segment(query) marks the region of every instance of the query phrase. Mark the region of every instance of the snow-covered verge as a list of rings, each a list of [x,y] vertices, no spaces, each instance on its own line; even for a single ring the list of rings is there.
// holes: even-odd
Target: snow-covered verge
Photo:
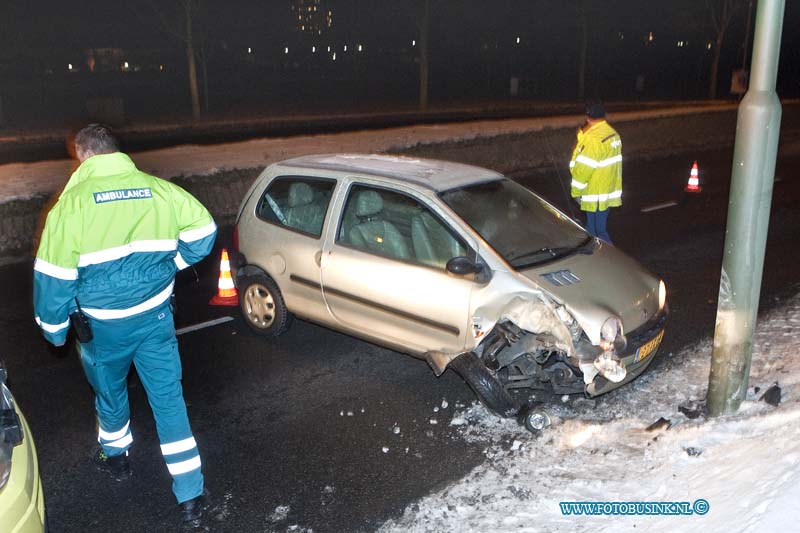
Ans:
[[[567,115],[563,116],[483,120],[356,131],[340,133],[260,139],[211,145],[185,145],[130,154],[140,169],[166,179],[182,176],[218,174],[226,170],[263,167],[274,162],[311,153],[367,152],[395,152],[414,147],[492,138],[546,130],[551,131],[564,130],[569,132],[569,144],[574,143],[574,130],[580,123],[582,116]],[[66,160],[0,164],[0,202],[29,198],[58,191],[77,165],[75,161]],[[720,115],[729,116],[736,107],[732,104],[711,104],[707,106],[672,107],[613,113],[608,118],[615,123],[646,123],[653,135],[659,130],[657,125],[666,121],[672,127],[670,119],[691,120],[704,123]],[[562,159],[568,156],[570,145],[557,155]],[[656,139],[646,139],[644,144],[652,147]],[[733,131],[731,127],[723,136],[730,138]],[[534,147],[528,146],[528,152],[534,151]],[[670,135],[687,139],[693,137]]]
[[[473,531],[478,532],[523,531],[686,531],[693,527],[705,531],[796,531],[800,520],[800,362],[795,337],[800,331],[800,293],[760,320],[757,329],[747,398],[736,415],[710,419],[693,411],[706,395],[712,343],[709,339],[679,354],[661,354],[669,361],[625,387],[594,402],[562,398],[563,404],[548,407],[554,423],[537,437],[530,434],[512,420],[497,419],[477,404],[457,412],[450,423],[459,427],[460,438],[485,444],[486,461],[463,479],[407,507],[402,518],[385,523],[381,532]],[[703,511],[701,499],[709,503],[706,514],[662,515],[575,516],[562,513],[560,502],[688,502],[688,508]],[[782,399],[776,407],[763,400],[764,394],[777,382]],[[657,428],[646,429],[663,417]]]

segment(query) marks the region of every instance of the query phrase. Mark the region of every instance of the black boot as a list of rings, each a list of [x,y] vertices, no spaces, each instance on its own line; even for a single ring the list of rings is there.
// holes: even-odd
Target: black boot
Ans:
[[[101,447],[93,454],[92,461],[99,470],[106,473],[117,481],[122,481],[130,477],[132,474],[128,459],[128,453],[127,451],[120,455],[112,456],[108,456]]]
[[[179,505],[183,522],[188,525],[199,526],[205,512],[208,508],[210,503],[208,490],[204,489],[202,494],[194,498],[180,503]]]

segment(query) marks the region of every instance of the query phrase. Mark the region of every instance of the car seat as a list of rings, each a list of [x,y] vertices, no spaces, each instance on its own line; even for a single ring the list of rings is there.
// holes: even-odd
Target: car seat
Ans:
[[[418,261],[429,266],[443,267],[451,258],[464,255],[463,248],[457,239],[453,237],[447,229],[431,214],[427,212],[421,212],[413,218],[411,224],[411,233],[413,250]]]
[[[306,183],[300,182],[290,183],[288,194],[288,206],[285,210],[285,216],[287,225],[305,232],[320,235],[322,227],[324,215],[324,209],[318,204],[314,203],[314,193],[311,187]]]
[[[384,205],[381,195],[377,191],[368,190],[358,192],[355,201],[355,213],[359,221],[348,233],[348,242],[355,246],[384,255],[404,259],[410,258],[409,248],[396,226],[382,218]]]

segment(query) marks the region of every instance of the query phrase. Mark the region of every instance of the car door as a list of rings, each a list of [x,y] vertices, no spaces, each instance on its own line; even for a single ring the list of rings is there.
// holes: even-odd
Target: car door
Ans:
[[[253,233],[247,237],[248,249],[244,251],[250,261],[261,266],[270,274],[278,285],[289,310],[301,316],[325,322],[331,320],[321,293],[320,261],[323,245],[323,229],[336,180],[299,176],[280,176],[272,179],[256,203],[255,216],[261,223],[251,225]]]
[[[459,351],[464,347],[473,282],[465,277],[449,274],[445,269],[446,262],[453,257],[467,254],[476,249],[454,230],[424,196],[407,191],[363,183],[352,183],[342,203],[337,230],[327,239],[322,271],[323,295],[332,315],[340,327],[360,336],[410,353],[421,354],[430,350]]]

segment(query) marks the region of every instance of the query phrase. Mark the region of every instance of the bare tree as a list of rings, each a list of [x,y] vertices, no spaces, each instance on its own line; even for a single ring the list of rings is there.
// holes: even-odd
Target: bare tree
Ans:
[[[604,0],[600,2],[588,0],[579,0],[573,3],[574,9],[573,13],[577,21],[579,38],[577,65],[577,80],[578,84],[577,97],[582,100],[586,97],[587,89],[587,84],[592,84],[591,90],[596,90],[596,80],[601,74],[603,52],[598,48],[604,40],[600,36],[608,31],[609,22],[605,14],[609,12],[616,12],[618,0]]]
[[[202,108],[204,113],[208,113],[210,108],[209,73],[208,65],[214,53],[218,51],[218,46],[220,42],[219,36],[214,34],[214,19],[207,3],[201,3],[199,10],[192,16],[194,29],[193,34],[194,48],[196,52],[196,58],[199,63],[200,77],[202,81]]]
[[[430,21],[430,0],[422,0],[422,11],[421,16],[418,22],[419,36],[419,111],[426,111],[428,107],[429,64],[429,52],[428,45]]]
[[[726,33],[737,13],[743,9],[747,4],[747,0],[706,0],[706,4],[711,18],[713,29],[715,32],[714,48],[710,74],[709,89],[708,94],[709,98],[715,98],[717,94],[718,78],[719,66],[721,53]]]
[[[186,54],[189,89],[191,100],[193,120],[199,120],[201,114],[199,89],[197,72],[198,42],[198,33],[196,27],[198,15],[203,7],[203,0],[171,0],[167,2],[157,2],[153,0],[147,0],[152,17],[147,17],[134,9],[138,17],[147,23],[149,19],[154,19],[161,30],[183,42]],[[166,11],[163,9],[171,5],[176,10]]]
[[[199,94],[197,78],[196,57],[194,43],[193,19],[194,9],[198,3],[194,0],[180,0],[184,10],[185,18],[184,17],[185,28],[184,39],[188,70],[188,74],[192,104],[192,115],[194,120],[198,120],[200,116]]]
[[[587,7],[586,0],[580,0],[577,4],[579,24],[581,32],[581,37],[578,64],[578,99],[585,99],[585,90],[587,63],[587,59],[589,43],[589,26],[587,18]]]

